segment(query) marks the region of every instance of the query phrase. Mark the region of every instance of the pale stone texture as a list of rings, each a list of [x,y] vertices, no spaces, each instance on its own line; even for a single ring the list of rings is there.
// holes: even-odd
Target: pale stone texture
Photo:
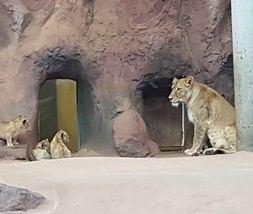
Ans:
[[[252,162],[253,154],[245,152],[239,152],[231,155],[199,156],[195,157],[160,158],[125,158],[113,157],[73,158],[58,160],[54,160],[19,163],[0,163],[1,170],[0,181],[9,185],[20,186],[42,194],[47,198],[47,202],[35,210],[31,210],[26,213],[51,213],[58,214],[69,213],[78,214],[82,213],[117,214],[139,214],[150,213],[163,214],[174,213],[187,214],[192,213],[196,214],[233,213],[251,213],[253,201],[253,166]]]

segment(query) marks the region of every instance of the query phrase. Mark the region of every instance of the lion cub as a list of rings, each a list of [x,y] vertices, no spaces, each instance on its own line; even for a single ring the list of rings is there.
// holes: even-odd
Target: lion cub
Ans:
[[[189,76],[180,79],[174,78],[172,84],[172,90],[168,98],[171,102],[173,106],[178,106],[182,102],[186,104],[188,113],[188,117],[190,121],[194,124],[194,133],[193,144],[192,148],[184,151],[186,155],[192,155],[196,154],[202,145],[202,143],[206,133],[208,137],[213,148],[211,148],[204,150],[203,154],[212,154],[216,153],[220,151],[224,153],[233,153],[237,151],[236,132],[236,120],[235,111],[234,107],[230,104],[220,95],[213,89],[203,84],[199,83],[194,80],[193,76]]]
[[[51,157],[52,159],[67,158],[71,157],[71,153],[70,151],[65,144],[65,143],[69,142],[69,137],[66,131],[60,129],[55,135],[51,142],[50,147]]]
[[[6,140],[8,148],[9,147],[13,147],[13,144],[16,144],[18,135],[19,134],[24,130],[28,130],[29,129],[29,125],[28,120],[25,116],[21,115],[15,119],[6,123],[0,123],[0,138],[4,140]]]
[[[50,148],[50,143],[48,139],[43,139],[45,140],[40,141],[36,146],[31,152],[35,159],[35,160],[50,159],[51,159]]]

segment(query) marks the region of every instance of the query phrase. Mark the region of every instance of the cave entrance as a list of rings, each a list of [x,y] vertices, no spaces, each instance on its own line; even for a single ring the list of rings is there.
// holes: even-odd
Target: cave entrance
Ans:
[[[80,148],[79,141],[78,132],[77,109],[77,92],[76,81],[68,79],[54,79],[50,80],[47,80],[41,88],[39,98],[39,113],[38,118],[39,136],[39,140],[47,138],[51,141],[56,132],[61,128],[65,130],[69,134],[70,138],[70,143],[66,145],[72,152],[76,152]]]
[[[83,66],[79,60],[71,57],[71,54],[62,54],[60,51],[55,54],[52,54],[40,60],[38,65],[41,70],[39,73],[40,77],[38,96],[39,100],[38,117],[38,125],[39,139],[47,138],[50,140],[59,128],[65,129],[70,134],[70,145],[66,145],[70,148],[71,152],[75,152],[84,148],[95,151],[98,151],[104,141],[104,129],[100,114],[95,103],[95,99],[93,93],[93,89]],[[108,147],[104,142],[104,146]]]
[[[177,151],[182,150],[185,146],[187,139],[185,140],[186,130],[188,134],[188,121],[184,120],[187,117],[184,105],[181,105],[177,108],[173,107],[169,101],[168,96],[171,91],[171,86],[173,78],[160,78],[158,79],[145,81],[140,88],[141,90],[143,101],[142,106],[142,110],[143,118],[147,126],[148,131],[150,136],[158,145],[161,151]]]

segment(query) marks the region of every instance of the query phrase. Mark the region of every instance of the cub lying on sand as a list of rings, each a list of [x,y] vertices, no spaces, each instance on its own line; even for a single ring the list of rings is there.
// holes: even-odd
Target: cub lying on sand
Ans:
[[[46,150],[50,155],[50,143],[48,139],[47,138],[41,141],[36,145],[35,149],[42,149]]]
[[[0,138],[4,140],[6,140],[8,148],[9,147],[13,147],[13,144],[16,144],[18,135],[19,134],[24,130],[28,130],[29,129],[29,125],[28,120],[25,116],[21,115],[15,119],[9,122],[5,123],[0,123]]]
[[[48,139],[47,139],[40,141],[36,146],[31,152],[35,159],[36,160],[51,159],[50,148],[50,143]]]
[[[50,147],[51,157],[52,159],[67,158],[71,157],[71,153],[70,151],[65,144],[69,142],[69,137],[66,131],[60,129],[55,135],[52,141],[51,142]]]
[[[228,103],[224,98],[211,88],[203,84],[196,82],[192,76],[188,76],[180,79],[174,78],[172,84],[172,90],[169,96],[169,100],[170,100],[173,106],[178,106],[180,102],[185,103],[187,107],[189,120],[194,123],[194,135],[193,144],[192,148],[184,151],[186,155],[192,155],[196,154],[202,145],[202,142],[206,133],[210,141],[212,148],[204,150],[203,154],[212,154],[216,153],[220,151],[224,153],[233,153],[237,151],[236,132],[235,110],[233,106]]]

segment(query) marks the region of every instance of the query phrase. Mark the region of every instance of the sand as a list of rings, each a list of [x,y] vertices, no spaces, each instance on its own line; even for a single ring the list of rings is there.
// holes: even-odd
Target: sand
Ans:
[[[2,161],[0,172],[0,182],[9,185],[26,188],[43,194],[48,200],[45,204],[26,213],[56,213],[115,214],[123,214],[128,213],[137,214],[155,213],[159,214],[178,213],[230,213],[250,213],[253,205],[253,153],[239,152],[235,154],[209,156],[162,158],[130,158],[108,157],[77,157],[61,160],[51,160],[35,162]]]

